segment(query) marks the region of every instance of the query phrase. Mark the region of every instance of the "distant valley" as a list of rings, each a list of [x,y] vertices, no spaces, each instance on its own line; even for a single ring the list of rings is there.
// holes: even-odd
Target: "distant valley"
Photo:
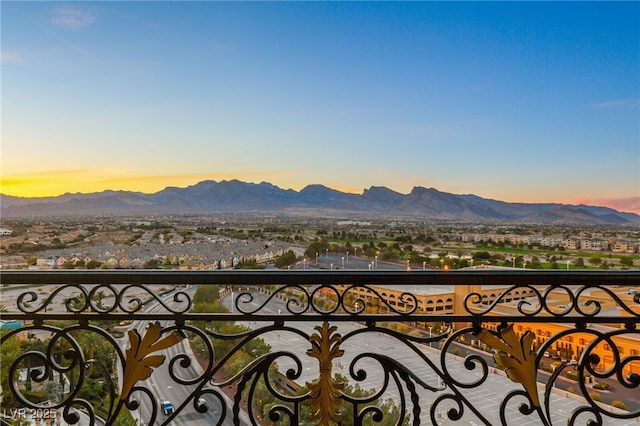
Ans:
[[[458,195],[439,191],[432,188],[416,187],[408,194],[402,194],[384,187],[375,186],[364,190],[362,194],[345,193],[320,185],[310,185],[299,191],[286,190],[266,182],[257,184],[234,180],[218,182],[207,180],[185,188],[169,187],[152,194],[127,191],[105,191],[91,194],[69,193],[57,197],[25,198],[0,194],[1,215],[8,218],[50,216],[143,215],[166,214],[241,214],[250,215],[269,214],[285,216],[359,217],[375,217],[420,218],[469,221],[508,221],[528,223],[589,224],[599,225],[640,225],[640,215],[616,211],[608,207],[549,203],[512,203],[483,198],[472,194]]]

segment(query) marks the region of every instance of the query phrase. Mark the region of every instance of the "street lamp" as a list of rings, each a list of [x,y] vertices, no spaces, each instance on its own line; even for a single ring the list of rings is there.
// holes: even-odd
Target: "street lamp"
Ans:
[[[319,254],[320,253],[316,252],[316,266],[318,266],[318,262]]]
[[[567,270],[569,270],[569,266],[570,262],[571,261],[567,260]]]
[[[346,257],[342,256],[342,269],[344,269],[345,258]]]
[[[306,269],[306,258],[303,257],[303,270]]]
[[[347,264],[349,261],[348,257],[349,255],[349,251],[347,251],[346,254]]]
[[[232,290],[231,294],[232,298],[231,299],[231,313],[235,312],[234,311],[234,293]]]
[[[328,247],[326,250],[326,256],[328,259]]]

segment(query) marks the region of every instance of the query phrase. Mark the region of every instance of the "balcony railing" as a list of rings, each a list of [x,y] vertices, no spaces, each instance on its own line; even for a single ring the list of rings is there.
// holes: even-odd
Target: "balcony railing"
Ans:
[[[504,271],[479,270],[467,271],[251,271],[247,272],[125,271],[2,271],[3,327],[11,328],[2,334],[2,424],[109,424],[212,424],[369,425],[414,424],[516,425],[521,424],[634,425],[640,415],[640,293],[634,293],[640,282],[639,272]]]

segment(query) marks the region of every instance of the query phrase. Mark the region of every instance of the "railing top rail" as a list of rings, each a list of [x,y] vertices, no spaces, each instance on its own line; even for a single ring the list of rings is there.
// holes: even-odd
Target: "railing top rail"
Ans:
[[[350,284],[377,285],[418,285],[427,283],[431,285],[537,285],[542,286],[579,285],[583,286],[600,285],[637,286],[640,282],[640,271],[631,270],[623,271],[575,271],[505,270],[485,269],[441,271],[411,269],[404,271],[374,270],[343,271],[289,270],[285,271],[245,270],[218,271],[130,270],[5,270],[0,272],[0,283],[4,285],[25,284],[153,284],[214,284],[237,285],[263,285],[272,284],[295,285],[322,284],[327,285]]]

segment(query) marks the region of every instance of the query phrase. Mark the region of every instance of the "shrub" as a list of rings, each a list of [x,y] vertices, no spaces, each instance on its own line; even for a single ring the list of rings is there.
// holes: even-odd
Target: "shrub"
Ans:
[[[589,397],[595,402],[601,402],[602,400],[599,394],[595,392],[593,392],[589,394]]]
[[[577,381],[578,377],[578,374],[576,372],[572,372],[570,371],[565,373],[567,378],[572,380]]]
[[[30,390],[32,391],[25,391],[24,394],[25,398],[29,400],[34,403],[40,403],[46,401],[48,398],[48,393],[45,391]]]
[[[612,400],[611,406],[624,410],[627,410],[627,406],[622,401],[618,400],[614,400],[613,402]]]
[[[609,384],[605,383],[595,383],[593,386],[594,389],[601,390],[607,390],[610,388]]]

